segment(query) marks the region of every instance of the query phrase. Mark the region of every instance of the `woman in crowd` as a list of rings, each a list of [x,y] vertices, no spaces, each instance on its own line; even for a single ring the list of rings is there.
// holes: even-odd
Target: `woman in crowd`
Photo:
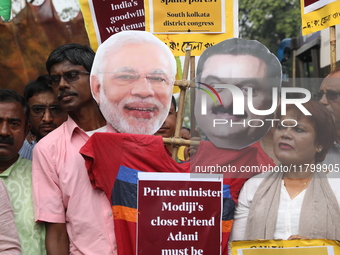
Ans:
[[[292,239],[323,238],[340,240],[340,187],[335,166],[329,166],[318,164],[323,161],[334,140],[335,129],[331,114],[324,106],[317,102],[311,101],[302,105],[313,115],[307,117],[294,105],[287,106],[287,114],[281,116],[280,120],[273,135],[274,152],[281,164],[272,172],[268,172],[250,179],[246,182],[240,193],[238,205],[235,212],[235,220],[232,231],[231,240],[274,239]]]

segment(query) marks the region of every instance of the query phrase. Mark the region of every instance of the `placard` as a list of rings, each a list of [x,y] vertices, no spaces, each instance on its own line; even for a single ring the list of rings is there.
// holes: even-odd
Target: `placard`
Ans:
[[[173,0],[149,0],[150,20],[150,32],[158,34],[167,34],[196,33],[225,33],[225,0],[179,0],[181,1]]]
[[[121,31],[130,30],[145,30],[144,1],[142,0],[92,0],[79,0],[80,5],[84,18],[85,24],[92,48],[96,51],[99,45],[112,35]]]
[[[340,255],[340,243],[334,240],[320,239],[300,239],[298,240],[262,240],[240,241],[235,241],[231,243],[232,255]]]
[[[304,0],[304,12],[305,14],[316,10],[327,5],[328,4],[332,2],[334,2],[337,0]]]
[[[302,35],[305,35],[322,30],[328,27],[335,25],[340,24],[340,1],[328,0],[300,0],[301,9],[302,27]]]
[[[168,32],[160,31],[165,34],[155,34],[160,39],[169,46],[175,56],[185,56],[187,47],[191,47],[191,56],[199,56],[205,49],[226,39],[238,36],[238,4],[237,0],[211,0],[211,2],[198,0],[190,0],[192,6],[195,5],[197,10],[189,10],[182,13],[181,6],[177,5],[172,5],[172,12],[168,14],[171,17],[163,17],[163,22],[158,19],[158,14],[152,16],[152,25],[175,28],[170,23],[180,25],[185,15],[185,30],[182,26],[176,27],[176,31]],[[78,0],[83,14],[85,25],[90,42],[92,48],[95,52],[100,44],[113,34],[125,30],[143,30],[150,31],[150,13],[153,12],[153,4],[146,0],[100,0],[96,1],[92,0]],[[168,2],[160,13],[167,15],[170,2],[181,2],[178,0],[163,0]],[[208,4],[215,8],[211,9],[206,8]],[[161,6],[161,0],[157,0],[159,4],[156,6]],[[186,26],[191,22],[189,27]]]
[[[210,175],[200,174],[196,175],[187,173],[154,173],[138,172],[138,209],[137,232],[137,254],[169,255],[173,254],[192,255],[221,255],[222,211],[222,175]]]
[[[186,48],[191,47],[191,56],[200,56],[204,50],[228,38],[234,37],[238,36],[238,0],[148,0],[144,0],[145,10],[145,29],[155,33],[155,35],[169,46],[175,56],[185,56],[186,52]]]

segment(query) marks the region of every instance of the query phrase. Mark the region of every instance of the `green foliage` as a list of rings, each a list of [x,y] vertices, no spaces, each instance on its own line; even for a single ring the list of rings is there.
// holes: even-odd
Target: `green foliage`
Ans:
[[[300,8],[300,4],[299,0],[239,0],[239,22],[240,38],[257,40],[259,41],[269,48],[270,51],[276,54],[279,43],[285,38],[298,37],[300,33],[301,23]]]

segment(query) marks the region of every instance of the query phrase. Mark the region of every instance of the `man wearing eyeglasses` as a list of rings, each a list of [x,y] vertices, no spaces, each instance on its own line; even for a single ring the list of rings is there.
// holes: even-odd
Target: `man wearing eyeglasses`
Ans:
[[[95,54],[91,48],[77,44],[72,43],[60,46],[53,51],[47,59],[46,66],[49,76],[49,83],[61,106],[68,114],[68,120],[38,142],[33,151],[33,194],[35,205],[35,221],[45,222],[46,228],[46,247],[48,255],[93,254],[117,255],[111,207],[104,193],[92,188],[89,179],[84,160],[79,151],[93,133],[98,132],[115,132],[111,126],[107,124],[91,94],[90,85],[90,74]],[[35,113],[39,115],[45,109],[38,108]]]
[[[176,73],[176,62],[169,48],[160,40],[150,33],[143,31],[124,31],[108,38],[98,49],[94,62],[91,74],[91,90],[105,118],[117,131],[122,133],[143,134],[152,135],[161,127],[169,112],[174,81]]]
[[[337,70],[329,74],[323,81],[320,88],[318,95],[319,102],[326,106],[326,107],[331,113],[335,122],[336,128],[337,129],[336,136],[334,144],[327,154],[325,159],[323,163],[326,164],[337,164],[335,166],[339,166],[340,160],[340,101],[340,71],[338,68]]]
[[[61,107],[52,89],[49,85],[49,80],[48,75],[42,75],[35,80],[26,85],[24,92],[24,97],[26,101],[29,105],[29,121],[31,124],[31,133],[35,138],[32,142],[25,139],[23,147],[20,149],[19,154],[24,158],[32,160],[32,151],[34,146],[39,140],[58,127],[67,119],[67,114]]]

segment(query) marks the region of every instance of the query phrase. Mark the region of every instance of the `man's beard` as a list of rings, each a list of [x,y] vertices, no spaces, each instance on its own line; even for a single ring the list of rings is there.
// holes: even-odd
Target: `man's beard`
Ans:
[[[100,91],[100,104],[99,106],[102,113],[107,122],[118,132],[122,133],[141,134],[154,135],[161,126],[165,120],[168,114],[169,109],[160,103],[159,101],[152,98],[143,99],[138,97],[125,98],[118,103],[113,103],[109,101],[104,93],[103,88]],[[157,114],[150,119],[138,118],[129,115],[128,120],[120,111],[123,110],[125,105],[132,102],[147,103],[151,103],[156,105],[158,109]]]

